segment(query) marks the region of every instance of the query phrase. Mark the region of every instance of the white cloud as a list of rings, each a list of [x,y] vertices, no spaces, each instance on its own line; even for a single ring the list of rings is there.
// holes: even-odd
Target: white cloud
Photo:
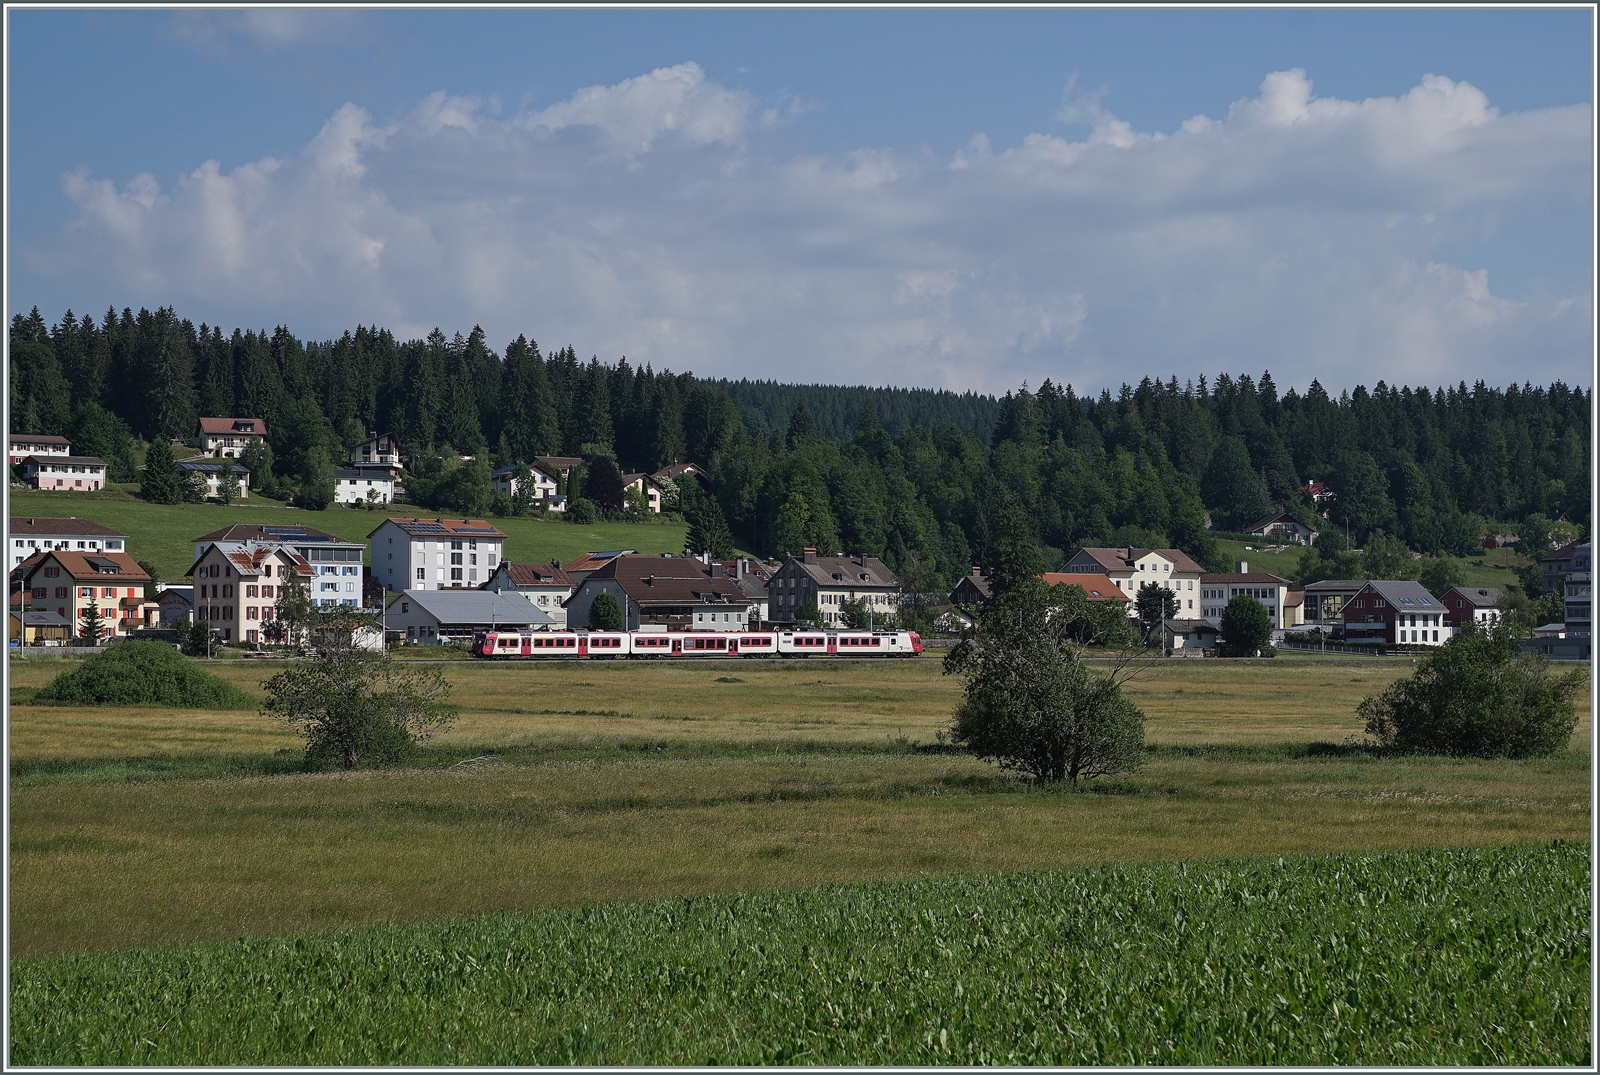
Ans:
[[[249,8],[234,10],[180,10],[169,17],[165,31],[172,37],[186,43],[210,58],[223,59],[242,49],[272,52],[307,46],[323,46],[359,40],[372,26],[370,13],[352,9],[322,8]]]
[[[1001,389],[1051,376],[1087,390],[1141,376],[1271,368],[1280,384],[1522,379],[1531,376],[1589,382],[1589,106],[1501,115],[1474,86],[1430,74],[1404,96],[1353,101],[1317,97],[1304,71],[1275,72],[1221,120],[1197,115],[1172,132],[1140,132],[1105,109],[1103,95],[1067,96],[1061,116],[1090,129],[1079,141],[1041,132],[1004,148],[980,134],[950,160],[871,146],[840,154],[778,156],[762,136],[776,107],[717,84],[691,62],[582,92],[544,109],[500,117],[493,102],[435,92],[393,122],[379,123],[352,103],[340,108],[291,160],[264,159],[226,172],[210,160],[164,186],[148,175],[120,187],[83,169],[62,178],[74,215],[60,234],[26,252],[23,273],[70,283],[80,307],[167,302],[196,320],[253,325],[282,322],[317,337],[376,320],[403,335],[482,324],[498,345],[524,331],[546,344],[716,375]],[[1574,221],[1572,240],[1543,282],[1508,281],[1480,244],[1514,212]]]

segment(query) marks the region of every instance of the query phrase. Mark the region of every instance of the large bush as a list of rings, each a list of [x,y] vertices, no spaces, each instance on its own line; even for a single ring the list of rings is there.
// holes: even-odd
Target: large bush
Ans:
[[[162,706],[216,709],[248,709],[257,706],[256,698],[186,659],[167,644],[150,641],[128,641],[115,644],[83,661],[78,667],[62,674],[35,695],[35,700],[83,705]]]
[[[1519,654],[1517,629],[1509,625],[1498,625],[1486,631],[1472,626],[1420,660],[1415,674],[1391,684],[1381,693],[1363,700],[1357,712],[1366,719],[1366,732],[1385,748],[1409,752],[1461,756],[1525,758],[1552,754],[1567,746],[1578,717],[1573,703],[1586,682],[1583,669],[1555,672],[1543,656]]]
[[[267,681],[264,714],[281,720],[305,735],[307,763],[316,767],[339,766],[347,769],[396,763],[415,753],[420,741],[451,724],[457,711],[446,703],[451,688],[438,669],[403,665],[384,654],[366,652],[336,642],[319,657],[282,671]]]
[[[950,724],[950,740],[980,758],[994,761],[1003,769],[1026,773],[1042,783],[1069,780],[1076,785],[1093,777],[1135,769],[1142,763],[1144,714],[1124,696],[1116,674],[1091,674],[1082,659],[1081,644],[1073,644],[1073,618],[1067,607],[1070,587],[1051,588],[1037,579],[1024,579],[992,602],[980,616],[974,636],[964,639],[945,660],[945,671],[966,678],[964,697]]]
[[[1265,607],[1254,597],[1241,594],[1233,597],[1225,607],[1220,622],[1221,638],[1220,651],[1224,657],[1246,657],[1255,655],[1269,647],[1273,630],[1272,621]]]

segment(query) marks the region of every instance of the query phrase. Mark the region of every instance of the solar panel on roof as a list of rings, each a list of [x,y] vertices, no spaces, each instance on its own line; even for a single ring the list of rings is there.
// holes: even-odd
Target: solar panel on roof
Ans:
[[[453,531],[457,533],[476,534],[499,534],[498,529],[490,527],[483,528],[457,527]]]
[[[404,524],[409,531],[415,532],[432,533],[447,533],[451,532],[447,528],[440,524],[434,523],[423,523],[418,522]]]

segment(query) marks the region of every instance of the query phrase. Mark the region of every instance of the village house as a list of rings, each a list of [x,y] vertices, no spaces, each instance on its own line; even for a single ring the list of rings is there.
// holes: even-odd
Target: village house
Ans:
[[[183,586],[167,584],[158,585],[159,623],[161,627],[172,627],[178,624],[190,621],[192,617],[194,585]]]
[[[1565,617],[1565,638],[1589,640],[1591,632],[1591,542],[1585,541],[1574,548],[1568,570],[1563,577],[1563,590]]]
[[[384,617],[387,637],[396,643],[430,645],[451,644],[470,645],[477,633],[492,630],[549,630],[553,625],[552,618],[521,597],[478,589],[456,590],[444,589],[404,591],[388,601]]]
[[[567,611],[565,603],[575,590],[571,576],[556,561],[549,564],[515,564],[503,561],[483,585],[483,589],[498,593],[518,593],[550,618],[556,629],[565,629],[567,622]]]
[[[9,523],[11,550],[10,564],[13,568],[41,549],[70,549],[92,553],[107,552],[126,552],[126,536],[106,526],[79,518],[52,518],[11,516]]]
[[[341,468],[333,471],[334,502],[350,505],[389,504],[395,499],[395,481],[388,471],[381,468]]]
[[[487,522],[465,519],[390,518],[369,534],[372,551],[372,571],[388,591],[399,593],[407,590],[476,589],[493,574],[503,558],[505,534]]]
[[[1306,585],[1303,591],[1303,624],[1319,624],[1330,627],[1341,623],[1343,605],[1367,585],[1368,580],[1324,580]]]
[[[11,434],[9,438],[9,463],[14,466],[20,464],[23,459],[32,456],[44,459],[63,458],[71,456],[71,445],[68,439],[60,436],[33,434]]]
[[[962,577],[952,591],[949,597],[950,603],[960,609],[969,609],[987,602],[992,596],[992,589],[987,576],[983,575],[981,567],[973,566],[970,574]]]
[[[565,510],[565,499],[557,497],[559,484],[555,477],[538,466],[529,464],[528,494],[533,501],[544,501],[547,507],[558,510]],[[512,498],[517,497],[523,482],[514,478],[514,466],[503,466],[491,473],[491,485],[494,490]],[[553,499],[562,499],[561,508],[555,509]]]
[[[1219,625],[1228,602],[1237,596],[1247,596],[1255,599],[1264,606],[1275,631],[1295,625],[1285,621],[1285,609],[1292,586],[1290,581],[1267,572],[1249,572],[1247,562],[1239,561],[1235,573],[1206,573],[1201,576],[1200,583],[1202,605],[1200,618]]]
[[[220,462],[196,460],[183,460],[176,464],[181,480],[186,479],[190,473],[199,473],[206,482],[206,497],[221,499],[224,478],[223,471],[224,466],[231,466],[233,475],[237,485],[236,499],[248,499],[250,480],[250,471],[240,464],[227,464]]]
[[[266,440],[266,424],[258,418],[200,417],[199,422],[198,446],[202,455],[212,458],[238,458],[253,443]]]
[[[1130,597],[1107,576],[1084,572],[1048,572],[1039,576],[1048,586],[1063,585],[1075,585],[1083,588],[1086,596],[1091,602],[1112,602],[1125,606],[1131,601]]]
[[[307,526],[282,525],[234,524],[195,539],[194,548],[197,560],[213,543],[226,552],[254,549],[259,546],[282,546],[290,549],[310,567],[311,600],[314,607],[320,608],[333,606],[366,607],[362,564],[365,546]]]
[[[563,488],[567,488],[572,471],[585,466],[584,459],[577,457],[544,456],[535,456],[534,462],[546,475],[552,478],[559,478]]]
[[[578,558],[565,564],[564,569],[572,580],[575,589],[591,574],[610,561],[622,556],[634,555],[636,550],[597,551],[586,553]]]
[[[102,638],[125,637],[135,630],[153,626],[158,610],[157,602],[145,598],[145,588],[151,578],[127,553],[103,552],[98,554],[68,550],[40,551],[12,571],[13,588],[21,587],[22,608],[54,612],[74,625],[73,633],[77,635],[92,606],[98,609],[103,622]]]
[[[1346,643],[1378,643],[1386,645],[1441,645],[1452,637],[1453,629],[1444,619],[1446,608],[1418,582],[1406,580],[1371,580],[1344,605],[1342,610],[1343,636]]]
[[[215,543],[207,545],[184,576],[193,578],[192,615],[196,621],[208,624],[216,633],[215,637],[223,642],[259,643],[267,641],[267,627],[276,617],[275,603],[283,586],[295,582],[314,586],[314,567],[290,547],[279,544],[226,545]],[[335,600],[320,603],[350,603]]]
[[[392,432],[374,436],[350,449],[348,460],[355,468],[365,470],[370,469],[383,470],[390,473],[391,478],[398,478],[402,465],[400,443]]]
[[[1445,609],[1445,622],[1452,628],[1459,629],[1468,624],[1487,626],[1500,619],[1499,604],[1502,599],[1502,591],[1495,587],[1454,586],[1441,595],[1441,602]]]
[[[879,625],[889,625],[898,609],[901,585],[897,577],[878,558],[865,556],[818,557],[816,550],[807,548],[800,558],[789,556],[768,583],[769,608],[772,619],[779,622],[794,622],[798,609],[814,604],[820,616],[819,626],[844,626],[843,604],[861,600]]]
[[[98,457],[65,455],[43,456],[30,455],[20,462],[22,482],[42,491],[85,492],[97,491],[105,488],[107,463]]]
[[[1134,615],[1138,589],[1142,584],[1153,583],[1169,590],[1178,600],[1179,618],[1197,618],[1197,588],[1203,569],[1186,554],[1176,549],[1144,549],[1129,547],[1105,548],[1086,547],[1079,550],[1060,570],[1064,573],[1085,573],[1106,575],[1129,599],[1129,615]]]
[[[64,617],[52,611],[14,609],[9,613],[10,629],[9,638],[12,646],[56,646],[69,645],[73,637],[73,624]]]
[[[1313,545],[1320,531],[1298,521],[1286,513],[1278,512],[1269,515],[1247,528],[1245,532],[1252,536],[1283,544]]]
[[[1162,619],[1163,642],[1166,650],[1176,656],[1204,656],[1207,649],[1214,651],[1220,635],[1220,627],[1206,619]]]
[[[593,602],[602,592],[614,595],[622,606],[625,630],[636,630],[647,624],[680,631],[738,631],[747,630],[750,604],[737,583],[690,556],[650,555],[617,555],[586,576],[567,603],[568,623],[574,627],[589,627]]]
[[[747,619],[747,627],[752,630],[769,620],[769,595],[767,587],[772,573],[757,560],[748,558],[737,558],[731,561],[709,561],[713,570],[721,570],[724,576],[736,584],[743,595],[750,603]]]
[[[662,509],[662,490],[660,484],[653,476],[641,473],[630,473],[622,476],[625,495],[636,497],[643,494],[645,498],[645,506],[650,513],[659,514]]]

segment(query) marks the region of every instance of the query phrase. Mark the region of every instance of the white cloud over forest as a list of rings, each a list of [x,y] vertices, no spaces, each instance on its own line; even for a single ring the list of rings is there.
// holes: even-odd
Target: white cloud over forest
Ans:
[[[380,122],[352,103],[341,107],[292,159],[264,158],[226,172],[208,160],[172,182],[141,174],[121,187],[82,168],[62,179],[72,217],[60,233],[26,251],[25,270],[104,304],[162,303],[227,326],[286,323],[308,337],[376,321],[406,335],[482,324],[496,346],[523,332],[542,343],[712,375],[1001,389],[1048,376],[1093,388],[1141,376],[1271,368],[1280,384],[1539,379],[1588,383],[1591,312],[1587,266],[1591,183],[1588,105],[1502,115],[1475,86],[1430,74],[1404,96],[1353,101],[1318,97],[1303,71],[1274,72],[1222,118],[1195,117],[1173,132],[1138,132],[1093,97],[1068,101],[1062,118],[1089,128],[1078,140],[1043,132],[1001,149],[980,134],[950,159],[872,146],[841,154],[781,154],[767,132],[783,109],[715,82],[689,62],[580,92],[549,107],[501,117],[495,103],[434,92],[402,117]],[[1547,279],[1506,288],[1471,252],[1507,218],[1571,220],[1573,241]]]

